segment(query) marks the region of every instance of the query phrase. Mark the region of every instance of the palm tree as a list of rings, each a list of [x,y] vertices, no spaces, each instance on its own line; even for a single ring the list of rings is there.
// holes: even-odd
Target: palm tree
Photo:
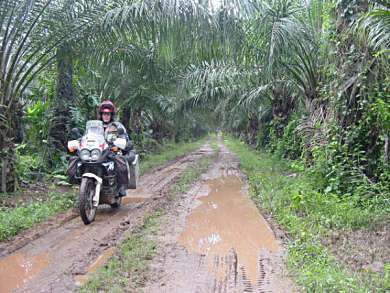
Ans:
[[[1,177],[1,191],[7,192],[7,175],[9,170],[12,170],[13,144],[16,132],[20,127],[20,120],[18,115],[21,111],[21,102],[23,94],[26,89],[38,74],[49,64],[55,59],[55,49],[67,38],[67,34],[63,34],[50,29],[50,24],[57,15],[57,4],[53,1],[11,1],[5,0],[0,3],[0,34],[1,38],[0,63],[0,152],[2,176]],[[76,28],[77,24],[66,29],[70,32]]]
[[[2,192],[7,189],[5,179],[8,172],[12,146],[15,141],[15,130],[19,129],[17,114],[21,106],[21,97],[34,79],[40,73],[57,59],[59,78],[57,86],[58,102],[68,102],[57,108],[57,117],[66,116],[67,108],[75,100],[75,95],[72,85],[72,63],[74,56],[74,50],[87,48],[100,42],[96,49],[105,59],[109,59],[113,49],[118,44],[117,39],[124,36],[136,44],[144,44],[150,41],[160,41],[168,37],[169,29],[173,26],[177,26],[177,33],[182,34],[197,31],[202,23],[198,21],[203,18],[205,23],[209,23],[207,11],[198,6],[198,2],[174,1],[103,1],[65,0],[61,1],[43,0],[30,0],[18,1],[4,0],[0,5],[1,40],[0,61],[0,143],[2,163]],[[66,136],[62,135],[63,125],[68,118],[58,120],[54,128],[53,136],[58,138],[62,143]],[[179,24],[187,23],[187,30],[181,29]],[[111,42],[105,43],[108,38]],[[96,41],[90,43],[85,41]],[[105,55],[104,51],[109,53]]]
[[[110,10],[106,15],[101,30],[96,34],[88,36],[81,45],[85,63],[93,66],[92,74],[96,83],[96,95],[111,98],[117,102],[122,112],[122,122],[130,127],[138,136],[142,136],[142,120],[152,128],[154,138],[161,140],[163,131],[173,133],[166,117],[167,109],[175,104],[176,88],[176,76],[189,60],[201,59],[209,50],[211,31],[215,29],[215,25],[207,8],[195,1],[142,1],[120,6]]]
[[[369,41],[368,45],[376,51],[383,49],[388,51],[390,47],[390,4],[386,3],[383,1],[373,1],[379,5],[374,6],[374,9],[362,16],[356,28],[358,32],[366,35]],[[385,51],[382,52],[385,53]]]

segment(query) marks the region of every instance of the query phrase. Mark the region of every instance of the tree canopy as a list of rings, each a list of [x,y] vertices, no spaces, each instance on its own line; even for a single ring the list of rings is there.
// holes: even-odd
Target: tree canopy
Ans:
[[[389,86],[390,8],[386,1],[262,0],[221,1],[181,0],[96,0],[92,1],[74,0],[5,0],[0,2],[0,148],[3,192],[17,186],[18,165],[24,156],[32,153],[37,163],[32,167],[38,170],[63,170],[66,157],[64,145],[73,126],[83,127],[86,120],[95,117],[96,107],[102,99],[112,99],[120,108],[119,118],[130,131],[141,152],[147,152],[169,139],[186,140],[210,130],[221,129],[236,135],[257,147],[263,147],[288,159],[299,159],[323,180],[323,189],[343,195],[360,191],[363,197],[378,192],[384,194],[389,191],[389,135],[390,123]]]

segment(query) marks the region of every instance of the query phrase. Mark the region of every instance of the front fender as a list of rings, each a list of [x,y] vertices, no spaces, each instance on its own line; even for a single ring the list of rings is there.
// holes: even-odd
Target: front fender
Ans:
[[[93,198],[93,206],[97,207],[99,203],[100,193],[101,187],[103,180],[98,176],[92,173],[85,173],[81,176],[84,177],[85,177],[93,179],[97,182],[95,190],[95,194]]]
[[[92,173],[85,173],[81,176],[84,177],[86,177],[94,179],[100,184],[102,184],[103,180],[98,176]]]

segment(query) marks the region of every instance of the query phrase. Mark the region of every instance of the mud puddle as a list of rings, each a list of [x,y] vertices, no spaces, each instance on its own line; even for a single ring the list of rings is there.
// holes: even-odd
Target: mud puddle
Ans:
[[[190,190],[173,202],[163,220],[164,224],[156,235],[150,236],[157,244],[157,254],[151,265],[151,276],[146,285],[144,292],[158,293],[189,292],[231,293],[246,292],[296,292],[293,282],[288,278],[284,266],[284,251],[280,234],[275,234],[256,206],[248,196],[248,184],[245,177],[239,169],[239,162],[219,138],[218,144],[219,150],[216,161],[207,173],[203,174],[200,180],[194,183]]]
[[[20,253],[16,253],[0,260],[0,292],[5,293],[11,292],[24,286],[27,282],[31,280],[36,276],[48,265],[50,258],[49,254],[45,253],[32,256],[28,256],[24,254]]]
[[[188,251],[200,254],[206,258],[209,270],[212,271],[217,279],[225,279],[228,272],[227,266],[222,264],[229,259],[237,262],[234,266],[244,272],[251,284],[261,281],[257,278],[263,274],[258,262],[261,251],[266,251],[272,253],[279,251],[279,245],[272,231],[254,204],[247,195],[242,192],[243,185],[239,177],[235,176],[227,176],[207,181],[206,183],[209,188],[209,194],[205,193],[205,188],[197,197],[202,203],[193,210],[187,219],[186,226],[179,239],[179,243],[186,247]]]

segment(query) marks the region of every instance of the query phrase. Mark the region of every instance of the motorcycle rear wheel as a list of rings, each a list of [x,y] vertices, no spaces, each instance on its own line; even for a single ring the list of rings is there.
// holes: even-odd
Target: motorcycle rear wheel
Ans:
[[[93,222],[95,218],[96,214],[97,207],[93,206],[93,199],[95,192],[96,185],[94,180],[90,178],[86,178],[84,177],[81,182],[79,196],[79,207],[80,215],[85,225],[87,225]]]

